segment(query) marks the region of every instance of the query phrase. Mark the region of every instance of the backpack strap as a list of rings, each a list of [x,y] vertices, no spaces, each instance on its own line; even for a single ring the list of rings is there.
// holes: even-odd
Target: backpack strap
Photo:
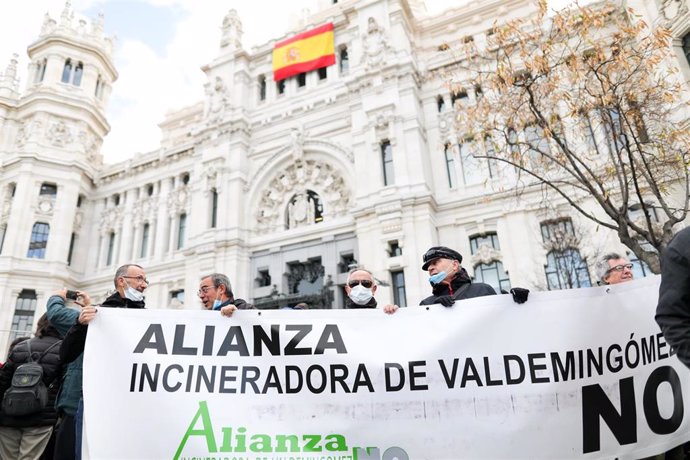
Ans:
[[[30,363],[34,363],[31,350],[30,341],[32,339],[28,339],[26,340],[25,341],[27,346],[28,354],[28,362]]]
[[[453,298],[454,300],[458,300],[462,294],[464,294],[470,288],[471,284],[472,283],[465,283],[460,289],[454,293]]]
[[[58,340],[51,345],[43,352],[41,354],[36,362],[38,363],[42,362],[41,361],[48,352],[57,345],[60,345],[62,342],[62,340]]]

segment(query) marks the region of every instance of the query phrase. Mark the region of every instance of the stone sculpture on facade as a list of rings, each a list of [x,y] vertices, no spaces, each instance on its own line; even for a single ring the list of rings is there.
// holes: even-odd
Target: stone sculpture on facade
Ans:
[[[208,119],[208,123],[214,123],[221,120],[229,102],[229,97],[226,85],[221,77],[216,76],[211,86],[210,82],[205,85],[206,95],[207,95],[206,112],[206,118]]]
[[[363,49],[363,61],[367,69],[371,69],[382,65],[385,61],[386,56],[390,49],[389,41],[385,33],[373,17],[369,17],[368,22],[367,33],[362,35]]]

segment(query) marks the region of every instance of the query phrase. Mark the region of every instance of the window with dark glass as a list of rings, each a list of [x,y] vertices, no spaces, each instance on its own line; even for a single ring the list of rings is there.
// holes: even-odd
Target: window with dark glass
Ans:
[[[280,95],[284,94],[285,90],[285,80],[281,80],[277,82],[276,81],[276,86],[278,95]]]
[[[399,244],[398,240],[388,241],[388,253],[389,257],[394,257],[401,256],[402,254],[402,249]]]
[[[112,265],[113,261],[114,254],[115,240],[115,232],[110,232],[108,238],[108,245],[107,252],[106,265],[108,266]]]
[[[216,228],[217,224],[218,199],[218,193],[214,187],[211,191],[210,203],[211,207],[210,226],[212,228]]]
[[[152,185],[148,185],[146,190],[149,197],[153,195],[154,191],[154,186]]]
[[[406,302],[405,279],[403,271],[391,271],[392,283],[393,290],[394,304],[402,308],[407,306]]]
[[[73,66],[72,65],[71,59],[67,59],[65,62],[62,75],[61,80],[64,83],[69,83],[71,79]]]
[[[45,258],[45,252],[49,235],[49,224],[40,222],[36,222],[33,226],[31,236],[27,257],[30,258],[36,258],[41,259]]]
[[[83,73],[83,63],[79,62],[75,68],[74,69],[74,74],[73,78],[72,83],[75,86],[80,86]]]
[[[118,194],[114,194],[116,195],[113,195],[112,199],[114,206],[119,206],[120,204],[120,195]]]
[[[46,195],[53,196],[57,195],[57,187],[55,184],[47,183],[43,183],[40,188],[39,195]]]
[[[7,225],[3,225],[1,226],[0,227],[0,254],[2,254],[3,249],[4,245],[4,241],[7,229]]]
[[[69,247],[68,252],[67,265],[71,265],[72,261],[73,254],[76,238],[76,233],[72,233],[71,235]]]
[[[323,80],[327,79],[327,67],[322,67],[317,70],[319,80]]]
[[[452,188],[456,186],[457,182],[457,174],[456,170],[455,161],[453,154],[452,148],[450,144],[446,144],[444,147],[444,153],[448,182],[449,187]]]
[[[438,95],[436,99],[437,110],[440,114],[441,113],[445,111],[445,100],[443,96],[439,95]]]
[[[390,142],[386,140],[381,143],[381,150],[383,170],[383,174],[384,186],[386,186],[394,184],[394,172],[393,165],[392,148]]]
[[[185,293],[184,289],[175,289],[177,290],[173,290],[169,291],[169,300],[171,301],[175,300],[179,301],[180,304],[184,304],[185,300]]]
[[[349,58],[347,46],[342,45],[339,50],[339,70],[341,74],[346,74],[349,70]]]
[[[338,264],[338,273],[348,273],[349,271],[357,266],[357,262],[355,258],[353,253],[340,254],[340,261]]]
[[[184,247],[185,238],[186,230],[186,225],[187,215],[184,213],[180,214],[178,222],[178,232],[177,249],[180,249]]]
[[[143,227],[142,232],[140,251],[139,257],[142,258],[146,257],[148,252],[149,238],[150,227],[149,223],[145,223]]]
[[[459,89],[452,92],[451,93],[451,106],[454,107],[456,106],[456,102],[459,102],[461,104],[466,104],[468,101],[468,96],[467,91],[460,89]]]
[[[78,197],[76,205],[77,208],[80,208],[82,205],[84,197],[83,195],[79,194]]]
[[[306,73],[302,72],[304,73],[301,73],[296,76],[297,81],[297,85],[300,89],[301,88],[306,86]]]
[[[271,278],[270,273],[268,268],[263,268],[265,269],[259,269],[257,275],[255,279],[257,287],[264,287],[271,286]]]
[[[45,75],[47,64],[47,59],[44,58],[38,62],[34,81],[36,83],[43,81]]]
[[[266,100],[267,89],[267,85],[266,78],[264,75],[260,75],[258,80],[259,86],[259,100],[262,101]]]
[[[549,251],[547,255],[547,263],[545,267],[545,272],[548,290],[578,288],[591,286],[591,280],[586,262],[580,255],[579,250],[575,247],[576,237],[571,219],[559,219],[541,223],[541,231],[544,244]]]
[[[23,289],[19,294],[16,301],[9,339],[10,344],[16,337],[30,336],[37,303],[37,295],[35,290],[27,289]]]
[[[491,285],[498,293],[502,290],[509,291],[511,287],[509,278],[500,260],[496,259],[486,263],[482,262],[474,266],[474,277],[476,281],[482,282]],[[470,238],[470,248],[473,255],[477,253],[482,245],[487,246],[498,251],[500,248],[498,237],[496,233],[489,233],[482,235],[477,235]]]

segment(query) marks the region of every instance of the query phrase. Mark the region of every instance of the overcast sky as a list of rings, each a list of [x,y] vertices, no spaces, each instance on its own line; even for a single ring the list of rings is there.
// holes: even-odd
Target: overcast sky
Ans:
[[[105,161],[110,163],[124,160],[142,152],[154,151],[159,145],[160,134],[157,124],[163,120],[166,111],[183,107],[202,100],[205,76],[199,67],[210,62],[218,51],[222,19],[230,8],[237,9],[243,24],[243,46],[247,49],[283,35],[301,14],[304,7],[316,12],[317,0],[74,0],[72,6],[77,15],[93,18],[100,12],[105,13],[105,34],[117,36],[115,64],[120,76],[114,86],[107,112],[107,116],[112,129],[103,146]],[[26,82],[25,73],[28,60],[26,54],[27,45],[36,39],[46,12],[58,20],[65,3],[59,0],[12,0],[6,2],[0,15],[0,72],[3,72],[13,53],[18,53],[22,92]],[[427,0],[427,10],[432,13],[463,4],[465,0]]]

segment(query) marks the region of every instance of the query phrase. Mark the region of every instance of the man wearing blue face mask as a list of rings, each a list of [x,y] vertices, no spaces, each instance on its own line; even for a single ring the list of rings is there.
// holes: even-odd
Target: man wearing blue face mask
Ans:
[[[204,308],[208,310],[220,311],[223,316],[231,316],[233,312],[239,309],[254,309],[253,305],[249,304],[243,299],[235,299],[229,279],[226,275],[218,273],[212,273],[201,278],[199,289],[197,293]]]
[[[433,294],[421,301],[419,305],[441,304],[447,307],[453,305],[455,301],[464,299],[496,294],[495,290],[490,285],[483,283],[473,283],[466,271],[461,266],[462,256],[456,251],[444,246],[437,246],[429,249],[423,256],[423,264],[422,269],[429,272],[429,281],[432,287]]]

